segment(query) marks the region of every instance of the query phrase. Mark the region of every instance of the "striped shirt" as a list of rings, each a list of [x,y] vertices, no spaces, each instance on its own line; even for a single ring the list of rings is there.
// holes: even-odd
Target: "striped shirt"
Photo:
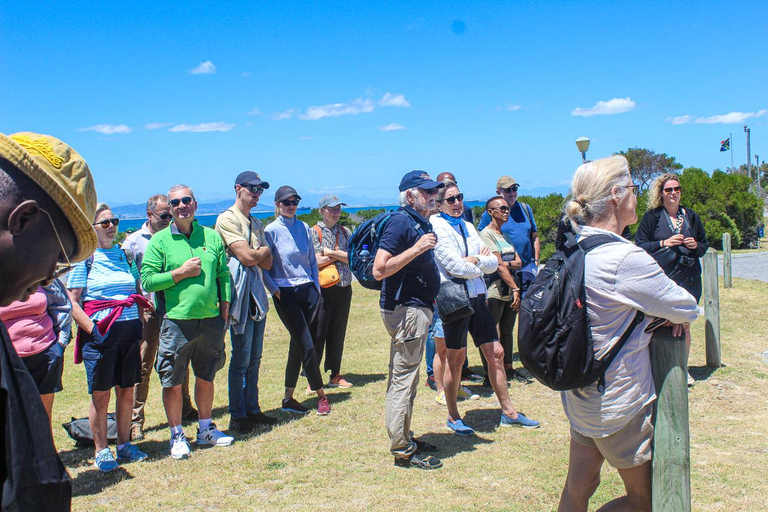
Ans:
[[[76,265],[69,275],[67,286],[70,289],[84,288],[82,296],[83,302],[94,300],[124,300],[130,295],[136,293],[136,281],[140,278],[134,264],[129,265],[124,253],[119,246],[115,245],[110,249],[97,248],[89,271],[87,267],[87,260]],[[123,310],[117,321],[138,320],[138,307],[134,306]],[[104,318],[111,312],[111,308],[95,312],[90,318],[95,322]]]

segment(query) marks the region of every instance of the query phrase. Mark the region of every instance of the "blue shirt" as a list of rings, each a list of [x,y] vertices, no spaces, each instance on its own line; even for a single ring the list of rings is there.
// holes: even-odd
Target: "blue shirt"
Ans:
[[[522,205],[518,200],[510,209],[508,221],[502,225],[501,230],[507,241],[511,243],[517,250],[521,258],[523,266],[529,264],[534,258],[534,252],[531,240],[531,235],[537,231],[534,217],[529,205],[525,205],[526,210],[524,213]],[[482,216],[478,227],[478,231],[482,231],[491,221],[491,216],[485,211]]]
[[[115,245],[110,249],[97,248],[93,256],[90,271],[87,267],[87,260],[76,265],[68,276],[67,288],[72,289],[84,288],[82,296],[83,302],[94,300],[123,300],[136,293],[136,281],[140,278],[135,265],[129,265],[125,254],[119,246]],[[129,308],[124,308],[117,321],[138,320],[138,309],[135,305]],[[104,318],[111,312],[111,308],[95,312],[90,318],[94,321],[98,321]]]
[[[416,257],[399,271],[383,280],[380,299],[380,308],[392,311],[398,305],[432,308],[440,286],[440,275],[434,259],[434,250],[429,250]],[[390,217],[383,229],[379,245],[379,249],[383,250],[395,256],[414,246],[418,240],[423,234],[432,232],[432,225],[411,207],[403,207]],[[415,229],[414,224],[418,225],[420,230]]]
[[[293,287],[310,282],[314,283],[319,292],[320,288],[315,252],[309,228],[306,223],[300,221],[295,217],[287,218],[280,215],[276,220],[267,225],[264,231],[266,240],[272,253],[273,263],[270,269],[263,274],[266,288],[272,295],[280,287]]]

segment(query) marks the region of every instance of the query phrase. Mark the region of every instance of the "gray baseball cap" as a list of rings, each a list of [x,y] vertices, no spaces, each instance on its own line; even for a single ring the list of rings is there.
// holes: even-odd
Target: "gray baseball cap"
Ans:
[[[319,208],[330,207],[335,207],[341,205],[346,207],[346,203],[340,201],[338,197],[329,193],[328,195],[323,196],[320,200],[319,204]]]

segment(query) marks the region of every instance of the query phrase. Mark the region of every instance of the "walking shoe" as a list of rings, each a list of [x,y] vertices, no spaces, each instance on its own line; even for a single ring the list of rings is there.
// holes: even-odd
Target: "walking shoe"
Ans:
[[[461,379],[463,381],[478,382],[482,382],[483,378],[482,376],[475,373],[467,369],[463,369]]]
[[[428,376],[425,383],[428,387],[434,391],[437,391],[437,388],[435,380],[433,375],[428,375]]]
[[[347,389],[353,387],[353,384],[348,381],[341,375],[337,375],[329,381],[327,387],[331,388],[335,388],[337,387]]]
[[[256,425],[247,417],[242,418],[231,418],[229,425],[229,430],[235,432],[244,434],[249,433],[256,429]]]
[[[460,386],[457,394],[457,398],[461,400],[479,400],[479,395],[470,391],[467,387]]]
[[[445,397],[444,391],[439,391],[435,396],[435,401],[439,404],[443,406],[447,405]]]
[[[506,369],[506,375],[507,381],[515,381],[519,383],[526,384],[531,384],[534,380],[527,371],[521,368],[520,370],[516,370],[509,368],[511,369]]]
[[[126,443],[122,448],[118,446],[117,451],[116,449],[118,461],[123,462],[137,462],[142,461],[148,458],[148,454],[141,451],[137,446],[130,443]]]
[[[110,472],[118,468],[119,466],[118,462],[115,459],[110,449],[109,448],[105,448],[97,453],[96,452],[95,458],[94,465],[99,471],[104,472]]]
[[[327,396],[323,396],[325,397],[320,398],[317,405],[317,415],[324,416],[330,414],[331,410],[330,404]]]
[[[202,431],[198,430],[196,441],[198,445],[223,447],[231,445],[234,440],[234,438],[225,434],[216,428],[215,423],[211,423],[209,427]]]
[[[258,425],[273,425],[277,423],[278,419],[267,415],[262,412],[260,412],[253,414],[248,414],[247,417],[253,424]]]
[[[450,417],[447,420],[446,424],[448,428],[458,435],[465,436],[470,436],[475,434],[475,431],[470,427],[464,424],[460,418],[453,421]]]
[[[145,438],[143,430],[143,427],[141,423],[132,423],[130,433],[130,437],[131,441],[140,441]]]
[[[541,427],[538,421],[530,419],[523,415],[522,413],[518,412],[518,417],[514,419],[508,416],[502,412],[499,427],[519,427],[532,429]]]
[[[398,467],[403,467],[407,468],[411,467],[428,470],[437,469],[443,466],[442,462],[437,457],[416,452],[407,457],[399,458],[395,458],[394,465]]]
[[[305,414],[309,412],[309,409],[297,401],[292,397],[288,399],[283,399],[282,404],[281,410],[284,411],[297,413],[301,414]]]
[[[174,435],[171,439],[170,444],[171,448],[170,450],[172,458],[177,460],[190,458],[191,449],[186,437],[182,431],[181,433]]]

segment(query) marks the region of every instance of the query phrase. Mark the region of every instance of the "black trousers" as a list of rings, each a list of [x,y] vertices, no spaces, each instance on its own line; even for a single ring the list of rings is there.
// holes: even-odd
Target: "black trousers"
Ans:
[[[352,285],[343,287],[338,285],[322,289],[322,299],[312,326],[312,332],[314,336],[316,356],[318,361],[322,359],[324,348],[325,352],[324,370],[331,372],[331,379],[340,373],[342,356],[352,297]]]
[[[323,388],[323,381],[315,351],[313,338],[309,328],[320,298],[320,294],[313,283],[307,283],[294,287],[280,287],[280,299],[274,298],[274,305],[279,317],[290,334],[290,345],[285,374],[285,387],[295,389],[302,365],[311,389],[316,390]]]

